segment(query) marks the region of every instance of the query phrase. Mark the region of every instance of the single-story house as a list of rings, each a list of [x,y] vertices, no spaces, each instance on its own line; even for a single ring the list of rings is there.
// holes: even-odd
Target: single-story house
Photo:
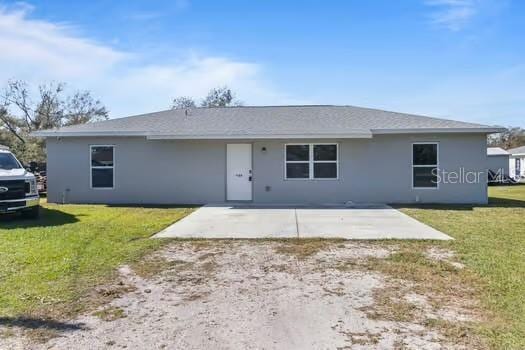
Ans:
[[[514,148],[508,150],[510,155],[509,160],[510,176],[518,180],[525,179],[525,145],[520,147]]]
[[[362,203],[487,203],[486,134],[504,131],[499,127],[349,106],[318,106],[279,106],[200,108],[170,110],[38,132],[36,136],[45,137],[47,151],[48,201],[53,202],[88,203],[198,204],[232,201],[249,201],[255,203],[285,204]]]
[[[495,174],[501,175],[505,175],[509,176],[509,160],[510,154],[505,150],[499,147],[487,147],[487,159],[488,163],[487,168]]]

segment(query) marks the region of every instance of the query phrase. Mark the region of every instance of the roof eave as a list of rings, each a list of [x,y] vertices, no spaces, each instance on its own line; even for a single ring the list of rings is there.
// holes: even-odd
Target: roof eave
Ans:
[[[357,130],[344,133],[295,134],[218,134],[186,135],[158,134],[150,132],[140,131],[71,131],[49,130],[38,131],[31,133],[31,136],[38,137],[119,137],[142,136],[152,140],[171,139],[281,139],[320,138],[371,138],[375,135],[390,134],[410,134],[433,133],[483,133],[487,134],[504,132],[507,129],[500,127],[485,127],[481,128],[421,128]]]
[[[148,133],[141,131],[86,131],[76,131],[78,132],[70,131],[48,130],[39,131],[33,132],[30,135],[34,137],[104,137],[119,136],[123,137],[128,136],[147,136]]]
[[[373,129],[371,130],[374,135],[387,134],[410,134],[433,133],[486,133],[484,134],[500,133],[506,131],[506,129],[502,127],[482,127],[480,128],[416,128],[394,129]]]
[[[322,134],[245,134],[223,135],[218,134],[216,135],[148,135],[147,140],[159,140],[182,139],[180,140],[189,139],[317,139],[328,138],[332,139],[343,138],[363,138],[368,139],[372,138],[372,132],[356,132],[352,133]]]
[[[330,133],[308,134],[221,134],[183,135],[163,134],[159,134],[144,132],[119,132],[115,131],[107,132],[77,132],[55,131],[40,131],[30,134],[36,137],[127,137],[140,136],[145,137],[149,140],[174,140],[178,139],[182,140],[193,139],[199,140],[206,139],[302,139],[335,138],[372,138],[372,133],[367,130],[344,133]]]

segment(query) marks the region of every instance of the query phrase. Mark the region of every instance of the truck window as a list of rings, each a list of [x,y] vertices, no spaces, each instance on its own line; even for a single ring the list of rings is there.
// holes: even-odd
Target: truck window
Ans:
[[[13,155],[9,153],[0,153],[0,169],[4,170],[8,170],[21,168],[21,166]]]

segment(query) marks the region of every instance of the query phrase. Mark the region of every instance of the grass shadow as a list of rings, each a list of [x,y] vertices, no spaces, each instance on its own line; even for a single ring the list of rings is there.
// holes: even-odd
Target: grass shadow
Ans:
[[[488,207],[492,207],[513,208],[525,208],[525,200],[521,200],[504,198],[494,197],[490,197]]]
[[[127,204],[107,204],[101,203],[105,206],[111,208],[135,208],[158,209],[183,209],[188,208],[192,209],[201,207],[204,205],[198,204],[135,204],[131,203]]]
[[[495,197],[490,197],[488,204],[391,204],[392,208],[401,209],[405,208],[409,209],[413,209],[444,210],[467,211],[471,211],[476,208],[525,208],[525,201],[523,200],[512,199]]]
[[[390,204],[391,207],[397,209],[410,209],[433,210],[444,210],[467,211],[471,211],[477,207],[485,207],[488,205],[483,205],[461,204],[434,204],[428,203],[430,204]]]
[[[76,217],[79,215],[74,215],[55,209],[40,207],[40,217],[37,219],[23,219],[19,213],[4,214],[0,216],[0,229],[17,229],[22,228],[45,227],[49,227],[58,226],[75,223],[80,220]]]
[[[86,328],[83,323],[74,323],[62,322],[50,319],[36,318],[22,316],[18,317],[0,317],[0,326],[19,327],[28,330],[43,329],[61,331],[81,330]]]

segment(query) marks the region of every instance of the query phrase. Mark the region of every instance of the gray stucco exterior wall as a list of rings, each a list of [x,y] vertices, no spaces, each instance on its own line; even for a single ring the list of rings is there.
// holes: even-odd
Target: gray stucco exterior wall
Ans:
[[[251,143],[253,147],[253,203],[342,203],[346,201],[392,203],[487,203],[486,171],[487,165],[485,134],[431,134],[425,135],[376,135],[371,139],[313,140],[147,140],[143,137],[91,137],[47,138],[48,168],[48,200],[52,202],[87,203],[185,204],[199,204],[226,201],[226,143]],[[339,178],[335,180],[284,180],[284,145],[288,142],[298,143],[333,142],[339,143]],[[441,183],[438,189],[412,189],[412,142],[439,142],[439,165],[441,169],[458,172],[462,170],[483,174],[477,183]],[[115,145],[115,189],[90,189],[90,145],[109,145]]]
[[[487,156],[487,169],[489,169],[496,173],[502,169],[504,175],[509,175],[509,155],[490,155],[492,156]]]

